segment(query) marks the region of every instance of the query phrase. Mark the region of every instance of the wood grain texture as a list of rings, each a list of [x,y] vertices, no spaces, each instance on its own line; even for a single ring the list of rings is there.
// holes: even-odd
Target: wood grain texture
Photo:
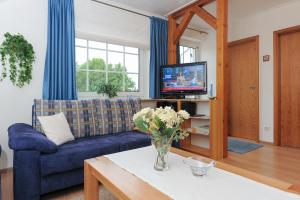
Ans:
[[[276,146],[267,143],[263,143],[264,147],[248,153],[244,154],[238,154],[230,152],[229,153],[228,157],[221,161],[222,163],[226,163],[233,166],[271,178],[271,179],[280,180],[287,183],[291,185],[295,192],[300,192],[300,187],[298,190],[297,188],[300,184],[300,149],[284,147]]]
[[[297,26],[293,27],[280,30],[274,32],[273,36],[274,56],[274,144],[277,145],[281,145],[281,126],[282,121],[281,116],[281,109],[282,105],[281,98],[282,100],[281,88],[282,84],[281,83],[281,55],[282,48],[281,50],[280,46],[280,37],[283,35],[298,32],[300,31],[300,26]],[[292,53],[298,53],[296,52],[298,51],[294,52]]]
[[[237,154],[229,152],[229,154],[227,158],[218,162],[218,166],[229,171],[234,168],[236,174],[237,173],[248,178],[265,177],[264,182],[267,180],[271,181],[275,179],[277,186],[284,188],[289,187],[288,189],[292,192],[296,192],[300,193],[300,149],[276,146],[264,143],[264,147],[252,152],[245,154]],[[50,194],[40,198],[43,200],[48,200],[52,199],[59,200],[83,200],[83,186],[77,186],[72,188]],[[12,170],[1,170],[2,182],[2,200],[13,200],[13,179]],[[192,157],[209,162],[210,159],[184,151],[177,149],[172,149],[173,152],[186,157]]]
[[[201,18],[212,27],[215,29],[217,29],[216,18],[207,11],[201,7],[197,6],[198,7],[194,7],[193,11]]]
[[[190,11],[187,11],[183,17],[182,21],[181,21],[176,30],[174,40],[174,44],[177,44],[179,41],[182,35],[186,29],[191,20],[194,15],[195,14],[193,10],[188,10]]]
[[[192,8],[197,6],[202,7],[215,1],[216,0],[199,0],[195,2],[175,12],[171,15],[173,18],[177,19],[181,17],[185,14],[187,10],[194,9]]]
[[[299,61],[300,53],[300,29],[299,31],[280,35],[279,38],[279,43],[280,77],[280,108],[281,112],[280,125],[281,145],[285,146],[296,147],[300,147],[300,82],[300,59]]]
[[[259,36],[248,38],[229,43],[229,61],[228,66],[229,94],[229,102],[228,135],[235,137],[249,139],[257,141],[259,140]]]
[[[91,159],[85,161],[85,167],[88,166],[90,167],[91,173],[100,183],[119,199],[125,200],[140,199],[148,199],[167,200],[171,198],[161,192],[142,180],[118,166],[111,161],[107,158],[102,156],[97,158]],[[91,193],[93,193],[94,189]]]
[[[216,160],[222,159],[227,156],[227,132],[228,126],[227,128],[228,119],[227,114],[228,116],[228,89],[226,80],[227,56],[228,34],[228,0],[217,0],[217,50],[216,83],[216,88],[217,96],[214,104],[216,113],[215,115],[216,119],[216,123],[214,128],[213,137],[211,144],[211,156]]]
[[[169,65],[178,63],[177,62],[177,47],[175,43],[174,42],[175,35],[177,27],[177,23],[175,19],[171,16],[169,16],[168,19],[168,63]]]

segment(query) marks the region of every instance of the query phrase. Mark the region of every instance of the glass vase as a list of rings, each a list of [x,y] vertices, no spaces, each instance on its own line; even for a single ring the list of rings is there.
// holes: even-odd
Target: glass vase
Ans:
[[[165,171],[169,169],[169,166],[167,161],[167,157],[170,150],[171,144],[171,143],[169,140],[169,138],[162,138],[159,140],[153,141],[152,139],[152,144],[155,146],[156,150],[157,153],[155,162],[154,167],[155,170],[160,171]]]

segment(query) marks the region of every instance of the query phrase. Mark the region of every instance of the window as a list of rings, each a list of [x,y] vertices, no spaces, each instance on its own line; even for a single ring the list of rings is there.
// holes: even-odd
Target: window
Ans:
[[[196,49],[191,47],[180,46],[180,63],[192,63],[196,61]]]
[[[130,92],[139,91],[139,50],[138,48],[121,45],[112,44],[94,41],[76,38],[76,66],[77,90],[80,92],[96,92],[99,83],[112,83],[119,87],[121,91]]]

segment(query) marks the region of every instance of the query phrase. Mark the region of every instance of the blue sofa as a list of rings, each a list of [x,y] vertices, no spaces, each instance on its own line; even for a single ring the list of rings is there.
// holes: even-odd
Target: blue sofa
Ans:
[[[118,152],[147,146],[151,144],[150,137],[143,133],[135,131],[132,120],[133,114],[139,110],[141,106],[139,99],[113,100],[107,100],[93,99],[95,100],[73,101],[55,101],[35,100],[33,108],[33,124],[29,125],[20,123],[12,125],[8,130],[9,136],[9,146],[14,152],[14,164],[13,168],[14,178],[14,200],[39,200],[41,195],[73,186],[78,185],[83,183],[83,164],[85,159]],[[58,146],[49,140],[41,131],[40,124],[37,119],[37,116],[52,115],[63,111],[68,121],[75,140]]]

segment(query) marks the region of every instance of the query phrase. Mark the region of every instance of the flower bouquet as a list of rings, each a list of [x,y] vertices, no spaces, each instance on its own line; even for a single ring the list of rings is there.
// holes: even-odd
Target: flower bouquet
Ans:
[[[155,163],[154,168],[159,171],[164,171],[168,169],[168,165],[166,159],[167,155],[169,151],[173,141],[177,142],[186,138],[189,134],[184,130],[182,130],[181,126],[184,121],[190,118],[190,114],[183,110],[177,111],[179,112],[174,111],[171,107],[167,107],[163,108],[159,108],[155,109],[147,108],[142,109],[142,110],[134,115],[133,118],[135,125],[140,131],[147,132],[151,133],[152,144],[154,145],[157,151],[157,155]]]

